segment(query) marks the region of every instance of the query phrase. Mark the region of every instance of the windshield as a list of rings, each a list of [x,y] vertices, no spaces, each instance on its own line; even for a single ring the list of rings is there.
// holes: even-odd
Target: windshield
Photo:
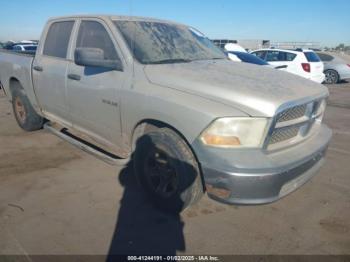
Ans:
[[[114,23],[120,31],[134,56],[140,63],[145,64],[177,63],[198,60],[227,59],[224,53],[218,48],[207,38],[197,30],[183,26],[158,22],[132,21],[115,21]]]
[[[238,58],[244,62],[259,65],[270,65],[267,62],[256,56],[248,53],[238,52],[228,52],[235,54]]]

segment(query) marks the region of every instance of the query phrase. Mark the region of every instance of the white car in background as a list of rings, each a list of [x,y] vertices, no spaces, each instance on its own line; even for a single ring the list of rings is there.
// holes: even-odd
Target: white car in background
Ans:
[[[264,60],[273,66],[278,67],[282,70],[295,74],[313,81],[319,83],[323,83],[325,79],[324,70],[324,64],[315,52],[311,50],[307,50],[299,49],[295,50],[273,49],[262,49],[250,52],[255,55]]]
[[[19,44],[14,46],[13,46],[12,50],[22,52],[30,52],[35,53],[37,49],[37,45],[27,44]]]

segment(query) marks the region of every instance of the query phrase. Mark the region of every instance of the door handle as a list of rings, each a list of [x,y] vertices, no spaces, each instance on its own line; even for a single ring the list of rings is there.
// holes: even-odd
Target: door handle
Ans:
[[[81,80],[81,76],[76,74],[68,74],[68,78],[72,80],[79,81]]]
[[[39,72],[43,72],[43,67],[39,66],[34,66],[33,68],[34,70]]]

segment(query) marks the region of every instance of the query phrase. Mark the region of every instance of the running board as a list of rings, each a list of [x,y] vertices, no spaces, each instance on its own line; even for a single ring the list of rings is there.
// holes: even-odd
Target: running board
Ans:
[[[50,122],[46,122],[48,123],[44,124],[44,129],[50,132],[74,146],[82,150],[111,165],[116,166],[125,166],[129,163],[130,159],[123,159],[111,153],[106,151],[101,148],[86,141],[68,132],[68,129],[64,128],[60,129],[57,129],[52,126]]]

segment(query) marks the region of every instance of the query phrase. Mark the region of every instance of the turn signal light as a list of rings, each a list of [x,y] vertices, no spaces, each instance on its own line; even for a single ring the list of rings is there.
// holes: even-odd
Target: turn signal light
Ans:
[[[240,139],[234,136],[221,136],[209,134],[205,134],[202,138],[203,142],[208,145],[225,146],[229,145],[232,146],[240,146],[241,144]]]

